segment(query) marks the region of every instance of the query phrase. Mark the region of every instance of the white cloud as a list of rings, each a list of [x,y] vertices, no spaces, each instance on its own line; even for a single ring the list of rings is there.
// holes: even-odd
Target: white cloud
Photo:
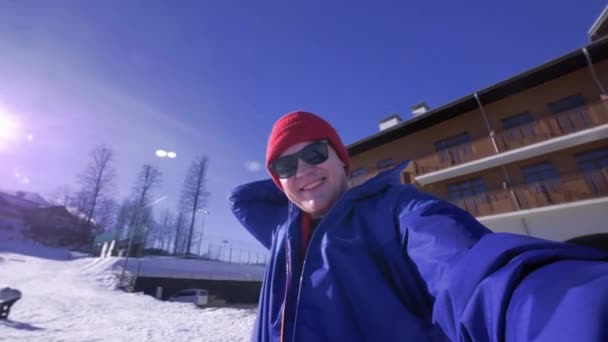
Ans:
[[[246,169],[251,172],[258,172],[262,170],[262,165],[260,162],[254,161],[247,161],[245,164]]]

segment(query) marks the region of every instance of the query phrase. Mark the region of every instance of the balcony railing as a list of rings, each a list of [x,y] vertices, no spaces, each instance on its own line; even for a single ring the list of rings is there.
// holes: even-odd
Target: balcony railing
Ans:
[[[516,186],[511,190],[503,189],[452,201],[452,202],[475,216],[484,216],[510,212],[522,209],[531,209],[551,205],[567,203],[582,200],[608,196],[608,168],[582,174],[561,177],[553,180],[532,184],[525,184]]]
[[[416,171],[417,175],[436,171],[460,164],[471,161],[491,155],[495,153],[495,151],[490,137],[488,136],[472,141],[472,142],[460,145],[437,152],[418,159],[415,161]]]
[[[455,204],[475,216],[483,216],[513,211],[517,210],[517,207],[509,190],[498,190],[490,193],[464,198],[452,201]]]
[[[551,115],[526,125],[506,130],[497,131],[495,135],[496,143],[500,153],[579,131],[608,123],[608,101],[599,101],[573,110]],[[496,154],[491,138],[487,136],[475,140],[471,142],[425,156],[414,161],[416,176],[437,171],[485,157]]]
[[[502,152],[522,147],[528,145],[579,131],[604,124],[608,122],[608,103],[601,101],[589,105],[572,110],[552,115],[525,125],[519,126],[511,129],[500,131],[496,133],[496,142],[499,149]]]

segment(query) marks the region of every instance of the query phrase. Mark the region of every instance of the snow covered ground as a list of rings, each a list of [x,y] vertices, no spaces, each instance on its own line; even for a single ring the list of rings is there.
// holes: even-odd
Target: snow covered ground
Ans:
[[[0,287],[8,286],[19,289],[24,297],[14,305],[8,321],[0,321],[0,341],[245,341],[249,340],[256,313],[255,308],[213,308],[199,309],[190,304],[163,302],[142,294],[130,294],[114,289],[117,282],[110,269],[116,260],[79,257],[65,251],[0,236]]]

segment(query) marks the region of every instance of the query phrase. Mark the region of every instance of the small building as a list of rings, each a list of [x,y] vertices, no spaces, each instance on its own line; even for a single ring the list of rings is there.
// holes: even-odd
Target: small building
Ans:
[[[92,239],[92,226],[87,224],[82,220],[73,215],[63,206],[49,206],[38,208],[26,208],[22,209],[24,221],[26,228],[23,234],[32,239],[48,246],[68,248],[78,250],[88,250]]]
[[[3,191],[0,194],[0,229],[9,230],[17,230],[24,226],[23,210],[25,209],[38,208],[47,205],[39,195],[35,196],[31,193]]]

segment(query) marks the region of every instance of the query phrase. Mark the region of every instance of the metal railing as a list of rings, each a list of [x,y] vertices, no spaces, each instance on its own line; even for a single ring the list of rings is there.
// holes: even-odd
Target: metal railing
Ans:
[[[515,211],[521,209],[531,209],[551,205],[567,203],[582,200],[608,196],[608,168],[595,171],[560,177],[552,180],[531,184],[524,184],[516,186],[511,189],[502,189],[470,197],[452,200],[453,203],[475,216],[485,216]]]
[[[414,163],[417,175],[436,171],[454,166],[460,164],[478,159],[494,154],[495,152],[490,136],[474,140],[471,142],[446,149],[423,157],[415,160]]]
[[[594,103],[565,112],[554,114],[528,124],[505,130],[500,131],[496,133],[496,142],[499,149],[502,152],[514,149],[553,138],[577,132],[586,129],[608,123],[608,104],[604,101]]]
[[[454,200],[452,202],[470,213],[474,216],[482,216],[513,211],[517,210],[517,206],[513,199],[510,190],[499,190],[488,193]]]
[[[608,101],[599,101],[571,110],[546,116],[541,119],[528,124],[505,130],[499,130],[495,132],[495,139],[499,153],[504,152],[536,143],[608,123]],[[424,156],[413,161],[415,168],[416,175],[420,175],[441,170],[492,155],[497,154],[490,136],[485,136],[464,144]]]

